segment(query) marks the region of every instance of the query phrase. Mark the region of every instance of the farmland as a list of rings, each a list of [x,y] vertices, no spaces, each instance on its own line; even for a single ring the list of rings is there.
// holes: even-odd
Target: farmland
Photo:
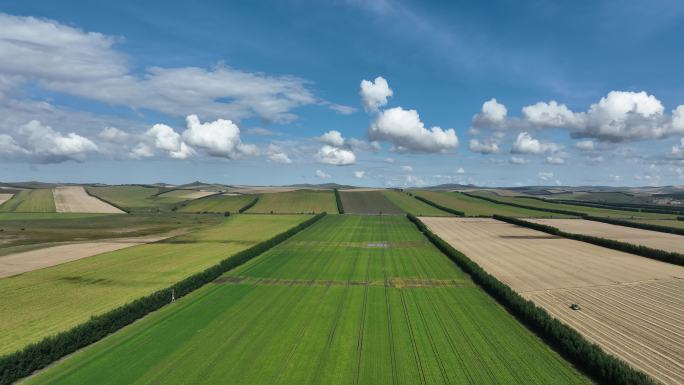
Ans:
[[[430,191],[426,190],[416,190],[411,193],[425,198],[440,205],[464,212],[468,216],[490,216],[494,214],[517,217],[568,217],[566,216],[542,211],[519,208],[505,205],[497,204],[476,198],[473,198],[457,192]]]
[[[0,212],[21,212],[30,213],[34,212],[39,213],[50,213],[56,211],[52,191],[51,189],[37,189],[33,190],[24,190],[17,193],[10,199],[0,206]]]
[[[53,188],[53,196],[57,213],[124,213],[123,211],[87,194],[82,186],[65,186]]]
[[[582,234],[611,239],[634,244],[646,246],[651,248],[680,253],[684,253],[684,236],[659,232],[615,225],[599,222],[580,219],[533,219],[529,221],[555,227],[570,233]]]
[[[544,307],[549,313],[575,328],[589,340],[666,384],[678,384],[684,381],[684,333],[680,321],[684,315],[684,300],[680,294],[684,287],[684,268],[669,264],[543,233],[491,219],[457,218],[434,218],[421,218],[432,230],[485,269],[525,297]],[[570,303],[581,304],[581,311],[574,311],[569,308]]]
[[[214,195],[212,196],[194,200],[183,205],[179,212],[210,212],[221,213],[225,212],[236,213],[242,208],[254,200],[257,196],[245,195]]]
[[[0,191],[0,205],[1,205],[10,199],[11,199],[14,194],[12,193],[1,193]]]
[[[29,384],[116,383],[222,383],[227,378],[239,384],[322,384],[507,383],[511,384],[548,383],[579,384],[588,382],[479,289],[424,238],[409,221],[402,217],[335,216],[327,216],[312,227],[211,284],[63,361],[28,380]]]
[[[453,215],[429,205],[403,192],[392,190],[387,190],[382,192],[383,195],[395,205],[405,212],[418,216],[449,216]]]
[[[294,191],[290,191],[271,193],[265,193],[260,195],[257,204],[248,210],[247,213],[274,213],[278,214],[285,213],[319,213],[324,212],[331,213],[337,213],[337,208],[334,194],[332,190],[298,190]]]
[[[389,199],[384,194],[382,191],[356,191],[350,190],[348,191],[339,191],[345,212],[345,213],[360,214],[405,214],[405,212]]]
[[[211,266],[237,252],[286,230],[307,218],[299,215],[284,215],[275,217],[255,216],[237,216],[229,218],[219,225],[160,242],[136,246],[22,274],[14,277],[0,279],[0,290],[3,294],[3,299],[0,303],[0,354],[8,353],[54,333],[68,329],[87,320],[93,315],[102,313],[178,281],[192,274]]]
[[[150,210],[158,206],[151,198],[159,192],[159,188],[130,185],[124,186],[90,186],[85,188],[88,192],[98,197],[119,207],[136,210]]]

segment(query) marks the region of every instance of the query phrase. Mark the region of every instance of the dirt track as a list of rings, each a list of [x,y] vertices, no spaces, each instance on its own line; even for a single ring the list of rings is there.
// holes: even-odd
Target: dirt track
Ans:
[[[677,266],[572,240],[565,239],[491,219],[469,218],[427,218],[420,218],[434,232],[506,284],[544,308],[551,314],[572,326],[588,339],[666,384],[684,384],[684,295],[684,267]],[[575,312],[568,307],[572,303],[579,303],[582,309]]]
[[[58,265],[103,253],[113,251],[138,245],[157,241],[168,238],[177,233],[163,235],[103,240],[97,241],[54,246],[41,249],[18,253],[4,256],[0,256],[0,278],[12,276],[30,271]]]
[[[61,186],[53,189],[53,194],[56,210],[58,213],[124,213],[121,210],[87,194],[82,186]]]
[[[14,194],[2,193],[0,193],[0,205],[1,205],[8,200],[11,199]]]
[[[634,228],[581,219],[528,219],[530,221],[556,227],[567,232],[600,237],[641,245],[661,250],[684,253],[684,236]]]

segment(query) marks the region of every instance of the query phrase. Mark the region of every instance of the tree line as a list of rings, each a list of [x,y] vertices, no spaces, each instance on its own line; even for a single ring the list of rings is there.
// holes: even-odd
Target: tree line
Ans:
[[[489,274],[477,264],[433,233],[415,216],[408,214],[407,216],[429,240],[463,270],[486,292],[507,309],[510,313],[568,360],[598,383],[609,385],[657,385],[655,381],[645,374],[633,368],[623,361],[603,351],[598,345],[590,343],[585,338],[572,328],[549,315],[544,309],[535,305],[532,301],[526,300],[508,286]]]
[[[340,214],[344,214],[344,210],[341,198],[341,196],[338,189],[336,188],[335,187],[334,192],[339,215]]]
[[[0,357],[0,385],[5,385],[27,376],[61,358],[95,342],[169,303],[173,292],[177,298],[184,296],[219,277],[226,272],[254,258],[310,226],[327,214],[321,213],[274,237],[235,254],[199,273],[193,275],[171,286],[136,300],[103,314],[94,316],[84,323],[71,329],[46,338],[36,343],[27,346],[19,351]]]
[[[604,247],[637,255],[677,265],[684,266],[684,254],[657,249],[616,240],[581,234],[569,233],[561,230],[555,227],[527,221],[517,218],[503,216],[495,214],[493,218],[498,220],[525,227],[566,238],[585,242]]]
[[[241,213],[242,213],[254,206],[258,201],[259,199],[259,197],[257,196],[250,202],[241,208],[240,208],[238,212]]]

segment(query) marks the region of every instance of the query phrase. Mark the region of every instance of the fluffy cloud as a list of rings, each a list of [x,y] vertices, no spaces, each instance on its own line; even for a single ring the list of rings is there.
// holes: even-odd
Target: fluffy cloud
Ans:
[[[563,157],[557,156],[549,156],[547,157],[546,158],[546,163],[554,165],[558,165],[565,164],[565,160]]]
[[[401,169],[402,171],[407,172],[411,172],[413,171],[413,167],[406,165],[407,166],[402,166]]]
[[[268,155],[268,159],[273,162],[275,163],[284,164],[290,164],[293,162],[292,161],[286,153],[281,152],[277,152]]]
[[[366,172],[364,171],[354,171],[353,174],[354,177],[358,179],[362,179],[366,177],[365,176]]]
[[[561,147],[553,143],[547,142],[542,142],[538,140],[533,138],[529,133],[525,132],[520,132],[516,140],[513,144],[511,152],[518,154],[533,154],[552,153],[559,150]]]
[[[498,143],[492,141],[486,140],[481,141],[478,139],[474,138],[469,141],[469,150],[475,152],[486,154],[497,153],[500,151]]]
[[[116,143],[125,143],[129,141],[130,135],[127,133],[114,127],[107,127],[100,132],[99,137],[106,141]]]
[[[145,135],[152,140],[154,148],[164,151],[169,157],[176,159],[185,159],[193,155],[193,151],[183,140],[180,134],[176,133],[171,127],[163,124],[156,124],[148,130]],[[136,147],[133,151],[139,157],[144,154],[149,154],[151,151],[150,147],[146,147],[143,143],[143,146]]]
[[[465,172],[465,171],[463,167],[459,167],[456,172],[458,174],[464,174]]]
[[[581,115],[575,114],[564,104],[558,104],[555,100],[548,103],[544,102],[539,102],[533,105],[527,106],[522,109],[523,115],[526,121],[537,127],[553,128],[576,127],[581,126],[583,120]]]
[[[354,153],[350,150],[336,147],[328,145],[325,145],[316,153],[315,158],[319,163],[335,165],[341,166],[354,164],[356,161],[356,157]]]
[[[507,112],[507,108],[502,104],[498,103],[496,99],[492,97],[492,99],[483,103],[480,113],[477,114],[473,117],[472,122],[473,127],[492,128],[502,128],[506,122]]]
[[[24,157],[32,161],[40,163],[59,163],[71,160],[81,162],[85,160],[87,153],[98,152],[100,148],[89,139],[75,133],[62,134],[37,120],[33,120],[20,127],[14,136],[0,133],[0,156],[16,159]]]
[[[589,151],[594,150],[595,146],[593,141],[591,140],[581,140],[575,143],[575,148],[576,148],[583,151]]]
[[[256,155],[258,151],[255,146],[243,144],[240,137],[240,129],[236,124],[229,120],[220,119],[210,122],[201,123],[197,115],[190,115],[186,117],[187,129],[182,133],[183,138],[190,146],[201,149],[212,156],[231,159],[235,159],[245,155]]]
[[[345,144],[345,140],[340,132],[335,130],[332,130],[327,132],[317,139],[328,145],[336,147],[341,147]]]
[[[378,76],[374,81],[362,80],[360,87],[360,95],[365,109],[372,112],[377,111],[381,107],[387,104],[389,97],[393,96],[393,92],[390,88],[387,81],[382,77]]]
[[[454,129],[451,128],[444,130],[439,127],[432,127],[430,130],[426,129],[416,110],[405,110],[400,107],[397,107],[381,111],[375,120],[371,125],[368,132],[369,136],[372,140],[384,140],[392,143],[398,151],[435,153],[436,152],[443,152],[457,147],[459,142]]]
[[[356,138],[351,138],[346,141],[350,147],[356,150],[366,151],[371,152],[379,152],[382,148],[379,142],[375,141],[368,142],[363,140],[360,140]]]
[[[319,169],[318,168],[315,172],[315,176],[319,178],[331,178],[331,175],[326,173],[323,171]]]
[[[684,138],[681,138],[679,143],[673,146],[672,145],[671,154],[675,157],[680,159],[684,159]]]
[[[512,164],[521,165],[526,164],[529,162],[524,158],[516,156],[511,156],[510,160],[508,161]]]

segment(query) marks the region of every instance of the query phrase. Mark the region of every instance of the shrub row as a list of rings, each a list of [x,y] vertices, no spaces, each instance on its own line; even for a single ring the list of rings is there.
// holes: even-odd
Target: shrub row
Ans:
[[[461,193],[465,195],[474,198],[480,199],[491,202],[491,203],[507,205],[520,208],[554,213],[573,216],[582,216],[586,214],[577,212],[559,209],[546,208],[542,208],[534,206],[510,202],[499,201],[495,199],[465,192]]]
[[[117,308],[101,315],[94,316],[88,321],[69,330],[46,338],[19,351],[0,357],[0,385],[9,384],[34,372],[67,355],[95,342],[169,303],[173,292],[177,298],[181,297],[216,279],[224,273],[252,259],[308,227],[327,214],[321,213],[294,227],[272,238],[240,252],[199,273],[193,275],[171,286]]]
[[[588,202],[575,200],[555,199],[552,200],[535,197],[520,197],[527,199],[534,199],[549,203],[558,203],[597,208],[610,209],[623,211],[668,214],[679,215],[684,214],[684,211],[675,208],[671,208],[654,205],[621,203],[610,203],[606,202],[604,203]]]
[[[130,210],[129,210],[118,205],[110,201],[95,195],[91,193],[87,187],[84,187],[84,192],[85,190],[86,194],[94,198],[102,201],[126,213],[130,213]]]
[[[238,213],[242,213],[254,206],[258,201],[259,197],[257,196],[253,200],[243,207],[239,209]]]
[[[408,218],[416,225],[437,248],[445,254],[463,270],[486,292],[503,306],[524,325],[535,333],[564,357],[587,374],[595,381],[601,384],[622,385],[654,385],[657,383],[645,374],[632,368],[621,360],[604,352],[600,347],[589,342],[575,330],[549,315],[544,309],[525,299],[516,292],[493,276],[489,274],[477,264],[430,231],[418,218],[409,214]]]
[[[423,197],[417,195],[413,195],[414,197],[415,198],[429,205],[446,212],[459,216],[465,216],[465,212],[457,210],[441,205]]]
[[[340,214],[344,214],[344,210],[340,194],[338,190],[339,189],[334,189],[334,192],[337,206],[339,215]]]
[[[569,233],[552,226],[545,225],[527,221],[521,219],[498,215],[494,214],[493,218],[498,220],[544,232],[550,234],[585,242],[604,247],[637,255],[677,265],[684,266],[684,254],[656,249],[640,245],[609,239],[581,234]]]
[[[607,223],[617,225],[636,228],[680,235],[684,235],[684,228],[678,228],[647,223],[642,223],[636,222],[613,218],[599,217],[586,215],[582,218],[589,220]]]

